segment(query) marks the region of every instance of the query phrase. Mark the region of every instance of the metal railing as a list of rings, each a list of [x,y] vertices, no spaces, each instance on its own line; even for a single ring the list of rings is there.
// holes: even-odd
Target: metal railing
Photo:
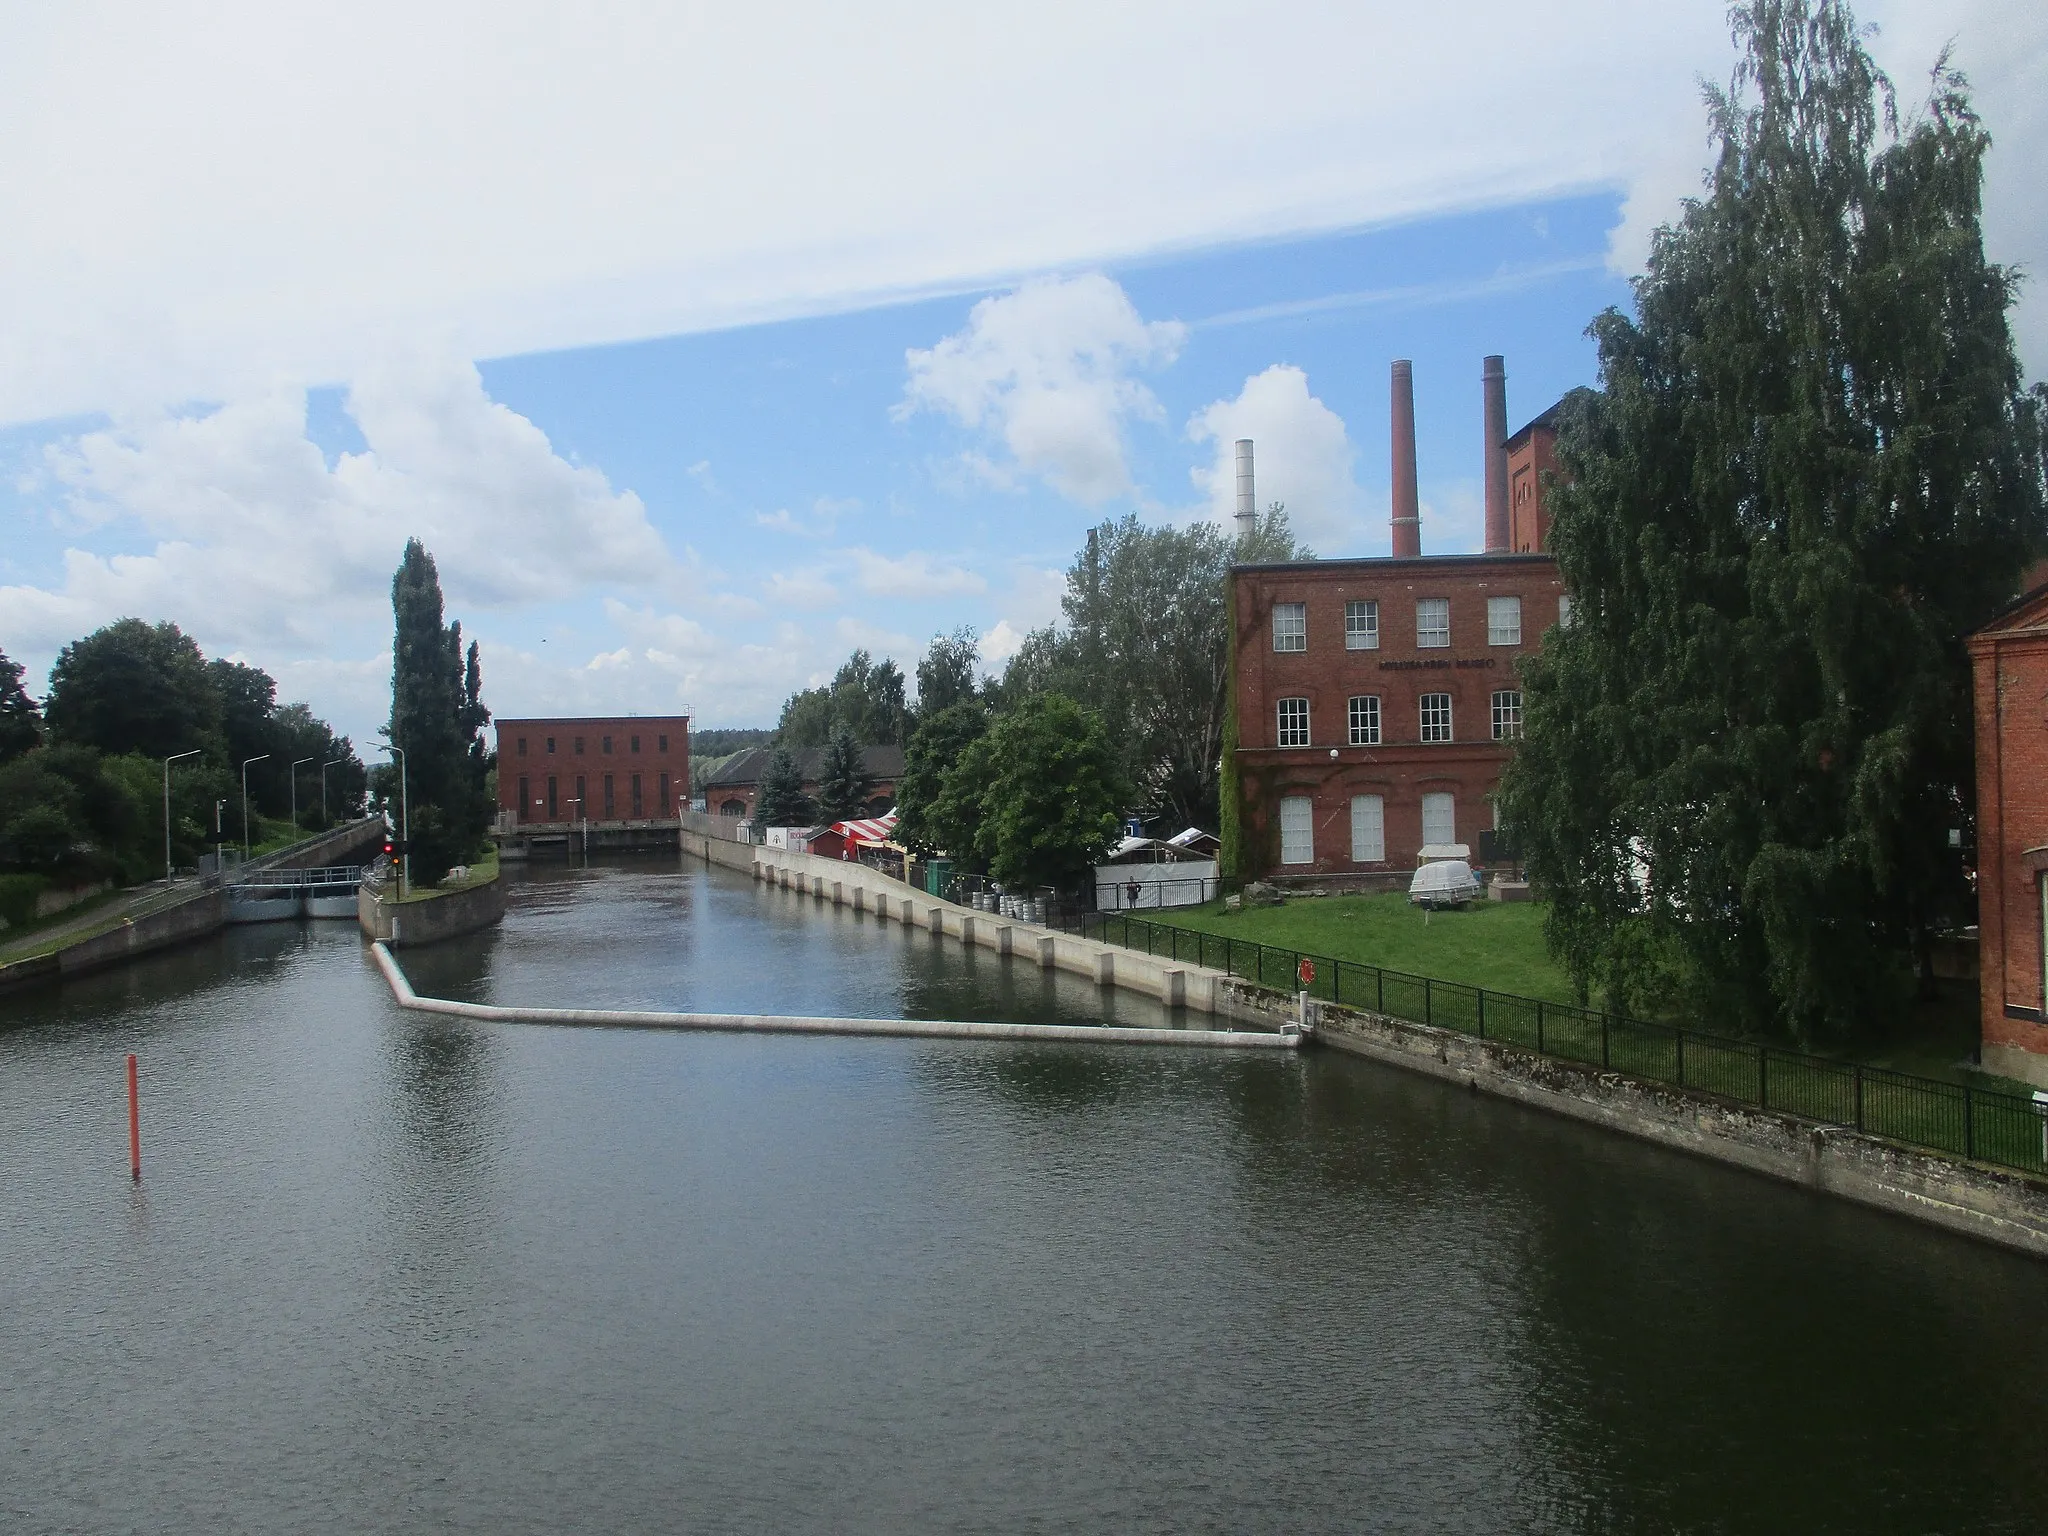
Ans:
[[[283,869],[275,868],[249,869],[244,873],[229,875],[227,883],[234,886],[269,886],[292,887],[326,885],[355,887],[364,877],[364,866],[334,866],[310,869]]]
[[[2048,1172],[2048,1106],[2033,1098],[1812,1055],[1769,1045],[1446,981],[1115,913],[1048,913],[1050,925],[1093,939],[1230,973],[1255,984],[1291,993],[1301,990],[1300,962],[1310,960],[1315,974],[1304,990],[1319,1000],[1462,1033],[1546,1055],[1951,1155],[2032,1173]]]

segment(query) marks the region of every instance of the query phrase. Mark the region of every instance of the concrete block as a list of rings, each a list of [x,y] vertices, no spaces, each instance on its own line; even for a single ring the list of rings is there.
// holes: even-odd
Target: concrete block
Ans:
[[[997,925],[994,930],[994,948],[999,954],[1007,957],[1012,954],[1014,929],[1009,925]]]
[[[1097,984],[1103,986],[1114,986],[1116,978],[1114,954],[1106,950],[1095,957],[1094,968],[1094,978]]]
[[[975,919],[971,916],[962,916],[959,921],[959,937],[963,943],[972,946],[975,941]]]
[[[834,881],[831,885],[831,898],[835,906],[844,904],[844,887],[842,882]]]
[[[1171,1007],[1184,1006],[1187,1000],[1187,974],[1184,968],[1171,966],[1161,969],[1160,1002]]]
[[[944,908],[934,904],[927,909],[927,926],[934,936],[942,935],[944,931]]]
[[[852,906],[854,911],[861,912],[865,910],[866,898],[865,888],[859,884],[855,884],[852,888]]]
[[[1042,969],[1053,969],[1056,964],[1056,941],[1052,935],[1041,936],[1037,941],[1038,962]]]

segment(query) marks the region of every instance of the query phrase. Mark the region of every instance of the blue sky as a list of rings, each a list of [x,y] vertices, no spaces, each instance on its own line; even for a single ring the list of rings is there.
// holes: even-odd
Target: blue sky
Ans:
[[[1398,11],[1279,6],[1221,50],[1232,8],[1144,7],[1065,40],[1045,17],[942,37],[916,7],[878,10],[875,79],[850,80],[828,41],[775,39],[777,70],[812,82],[769,112],[712,74],[688,93],[629,85],[723,39],[736,62],[756,58],[746,19],[693,11],[688,50],[660,7],[600,38],[476,37],[439,6],[410,30],[372,8],[354,45],[297,53],[266,8],[203,7],[98,54],[54,21],[10,41],[37,74],[40,135],[0,135],[0,177],[24,189],[26,238],[0,256],[0,315],[20,341],[0,366],[0,644],[39,684],[61,643],[124,613],[177,620],[210,651],[256,662],[362,743],[386,712],[390,572],[409,533],[435,550],[453,612],[484,645],[487,700],[501,713],[689,710],[704,725],[773,723],[781,699],[864,645],[909,667],[933,633],[970,624],[994,661],[1057,611],[1059,577],[1091,523],[1132,510],[1155,522],[1219,515],[1228,498],[1214,477],[1236,435],[1256,440],[1261,499],[1282,498],[1319,554],[1386,550],[1388,362],[1414,360],[1426,550],[1478,547],[1481,356],[1507,356],[1511,426],[1595,375],[1586,322],[1626,290],[1649,230],[1696,182],[1705,153],[1696,82],[1730,60],[1718,2],[1628,12],[1571,0],[1585,27],[1490,54],[1495,33]],[[2048,223],[2021,163],[2048,138],[2048,26],[2031,6],[1961,0],[1935,9],[1876,4],[1902,90],[1954,34],[1999,141],[1986,214],[1995,257],[2048,256]],[[349,49],[403,40],[410,81],[352,77]],[[157,102],[166,52],[225,105]],[[251,66],[274,48],[311,61],[293,90]],[[1486,70],[1536,81],[1502,114]],[[60,180],[32,147],[65,136],[74,147]],[[2029,299],[2021,345],[2037,372],[2041,307]]]

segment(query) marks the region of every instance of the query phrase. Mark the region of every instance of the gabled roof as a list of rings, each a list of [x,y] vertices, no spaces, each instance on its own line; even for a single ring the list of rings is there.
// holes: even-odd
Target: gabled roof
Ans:
[[[1513,448],[1529,437],[1538,429],[1555,434],[1557,418],[1562,403],[1560,399],[1505,439],[1504,447]]]
[[[770,748],[751,748],[738,753],[705,780],[706,790],[757,786],[765,776],[775,751]],[[863,765],[868,776],[878,782],[892,782],[900,778],[904,769],[904,750],[896,744],[863,747]],[[797,754],[800,775],[805,783],[815,783],[821,777],[824,749],[809,749]]]
[[[2033,630],[2048,627],[2048,568],[2038,564],[2027,573],[2033,585],[1979,629],[1973,637],[1988,637],[1999,634]]]

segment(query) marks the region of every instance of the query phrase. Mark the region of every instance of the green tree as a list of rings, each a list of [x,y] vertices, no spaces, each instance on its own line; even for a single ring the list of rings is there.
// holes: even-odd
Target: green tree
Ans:
[[[898,744],[906,738],[908,721],[905,679],[893,661],[886,658],[877,664],[865,649],[856,649],[828,686],[803,690],[791,696],[784,706],[776,737],[779,744],[798,750],[822,748],[840,726],[849,730],[865,745]]]
[[[1574,613],[1527,669],[1524,742],[1503,781],[1504,820],[1553,903],[1548,936],[1574,977],[1628,1006],[1675,986],[1715,1016],[1835,1038],[1898,1016],[1908,992],[1905,958],[1969,910],[1963,871],[1947,836],[1969,822],[1973,799],[1971,697],[1963,638],[2009,597],[2043,527],[2042,395],[2024,395],[2006,320],[2017,278],[1984,260],[1978,225],[1983,156],[1989,144],[1958,75],[1938,65],[1926,109],[1902,127],[1847,6],[1834,0],[1754,0],[1732,13],[1742,59],[1729,90],[1710,94],[1717,153],[1705,195],[1656,236],[1631,318],[1611,310],[1594,321],[1603,387],[1565,402],[1553,538]]]
[[[1118,756],[1142,803],[1182,824],[1216,825],[1227,682],[1226,579],[1233,559],[1249,552],[1263,558],[1310,558],[1292,539],[1284,507],[1276,502],[1255,534],[1235,544],[1213,524],[1151,529],[1132,516],[1095,527],[1068,576],[1061,629],[1034,632],[1011,661],[1002,690],[1006,706],[1042,691],[1062,692],[1116,724]]]
[[[469,861],[480,850],[492,811],[484,789],[490,760],[480,734],[490,715],[481,702],[480,656],[472,643],[465,658],[459,622],[443,624],[443,600],[433,556],[415,539],[409,541],[394,580],[393,707],[386,735],[403,752],[415,879],[433,885],[449,867]]]
[[[938,711],[924,714],[906,748],[904,773],[898,783],[896,840],[920,855],[951,853],[972,857],[978,813],[965,829],[945,824],[939,803],[948,773],[970,746],[988,733],[988,711],[978,698],[968,697]]]
[[[1013,887],[1075,888],[1120,836],[1123,812],[1131,804],[1132,788],[1101,718],[1063,695],[1042,693],[994,721],[987,735],[972,743],[948,776],[949,788],[964,794],[979,790],[980,822],[975,834],[976,848],[997,880]]]
[[[828,822],[861,816],[875,783],[865,767],[863,747],[850,730],[842,726],[834,734],[825,748],[819,775],[818,813],[822,821]]]
[[[25,754],[37,746],[42,739],[42,722],[40,709],[23,687],[24,669],[0,651],[0,764]]]
[[[916,668],[918,718],[926,718],[977,696],[976,674],[980,657],[978,636],[973,628],[964,626],[947,635],[935,636]]]
[[[795,757],[787,747],[778,746],[773,752],[760,784],[754,819],[757,826],[808,826],[813,824],[814,808],[804,790],[801,769]]]
[[[124,618],[64,647],[53,668],[43,713],[53,738],[115,754],[133,752],[160,759],[171,754],[219,744],[220,703],[198,645],[175,625]]]

